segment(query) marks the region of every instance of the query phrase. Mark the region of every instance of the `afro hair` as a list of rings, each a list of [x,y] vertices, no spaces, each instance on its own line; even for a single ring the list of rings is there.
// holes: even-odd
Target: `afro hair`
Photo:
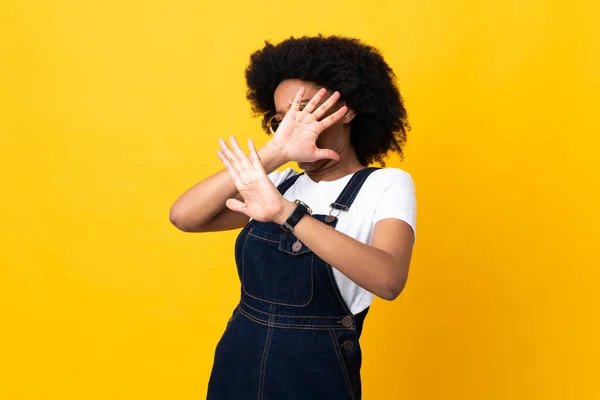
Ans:
[[[333,91],[339,91],[344,102],[357,114],[351,123],[351,141],[360,163],[366,166],[375,162],[384,165],[384,158],[390,150],[397,152],[402,160],[404,156],[403,147],[407,138],[407,132],[410,128],[402,98],[396,84],[396,77],[377,49],[365,44],[358,39],[335,36],[324,37],[320,35],[315,37],[290,38],[276,45],[266,41],[264,47],[251,55],[249,64],[245,72],[248,89],[247,96],[255,115],[263,117],[262,124],[265,131],[269,132],[265,122],[275,113],[274,96],[275,89],[283,81],[289,79],[297,79],[317,84]]]

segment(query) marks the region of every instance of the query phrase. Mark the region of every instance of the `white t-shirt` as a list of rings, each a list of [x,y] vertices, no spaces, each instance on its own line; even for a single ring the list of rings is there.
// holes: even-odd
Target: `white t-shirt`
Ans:
[[[367,179],[347,212],[341,212],[336,226],[337,230],[365,244],[371,244],[373,230],[376,223],[382,219],[393,218],[402,220],[409,224],[416,235],[416,206],[415,187],[411,176],[405,171],[394,168],[382,168],[372,173]],[[300,199],[312,209],[313,214],[329,214],[331,203],[335,201],[350,179],[353,174],[344,177],[334,181],[327,181],[315,182],[304,173],[285,193],[284,197],[288,200]],[[374,295],[356,284],[336,269],[332,268],[339,289],[347,305],[352,313],[356,314],[364,310],[372,303]],[[282,171],[276,171],[268,175],[276,187],[288,178],[298,174],[292,167]]]

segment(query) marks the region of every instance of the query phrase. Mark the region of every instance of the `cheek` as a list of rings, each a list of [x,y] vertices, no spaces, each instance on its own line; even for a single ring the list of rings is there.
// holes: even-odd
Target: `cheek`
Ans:
[[[323,138],[327,138],[332,139],[336,137],[341,133],[343,125],[342,121],[338,121],[333,125],[324,130],[319,136],[319,139]]]

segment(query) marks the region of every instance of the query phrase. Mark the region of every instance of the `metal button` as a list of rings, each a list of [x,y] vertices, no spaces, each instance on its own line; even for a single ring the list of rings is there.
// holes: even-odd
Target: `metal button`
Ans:
[[[325,217],[325,222],[330,223],[334,221],[335,219],[335,217],[331,215],[329,215]]]
[[[294,252],[299,252],[302,248],[302,243],[300,241],[296,241],[292,246],[293,253]]]
[[[344,319],[342,321],[343,326],[347,328],[351,327],[353,325],[353,321],[352,317],[348,316],[346,317],[344,317]]]
[[[342,347],[346,350],[352,350],[354,346],[353,342],[350,339],[342,344]]]

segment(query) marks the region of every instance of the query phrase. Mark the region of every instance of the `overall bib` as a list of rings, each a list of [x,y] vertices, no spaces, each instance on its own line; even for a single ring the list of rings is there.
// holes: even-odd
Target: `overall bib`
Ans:
[[[207,400],[357,400],[361,398],[361,382],[360,378],[361,354],[359,339],[368,308],[354,316],[345,303],[336,283],[331,266],[317,256],[293,235],[283,232],[279,225],[271,222],[265,223],[253,220],[240,232],[235,245],[235,255],[241,286],[241,300],[233,312],[223,335],[216,347],[213,367],[208,388]],[[366,179],[376,168],[366,168],[355,173],[332,206],[335,214],[348,210]],[[331,215],[312,215],[319,221],[335,228],[338,218]],[[283,194],[291,187],[300,175],[296,175],[283,182],[277,189]]]

